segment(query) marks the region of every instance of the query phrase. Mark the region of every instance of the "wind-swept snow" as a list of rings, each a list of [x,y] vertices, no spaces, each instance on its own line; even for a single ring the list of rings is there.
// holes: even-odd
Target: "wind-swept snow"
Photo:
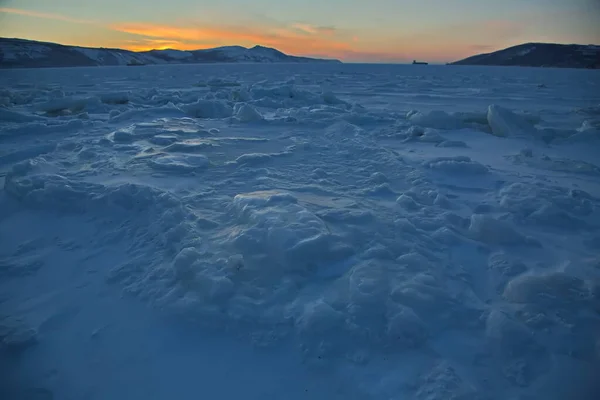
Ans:
[[[2,398],[119,399],[224,398],[273,399],[592,399],[598,388],[594,375],[600,367],[600,271],[600,196],[599,75],[594,71],[537,70],[428,66],[296,65],[283,68],[264,65],[205,65],[57,70],[8,71],[0,77],[0,358]]]

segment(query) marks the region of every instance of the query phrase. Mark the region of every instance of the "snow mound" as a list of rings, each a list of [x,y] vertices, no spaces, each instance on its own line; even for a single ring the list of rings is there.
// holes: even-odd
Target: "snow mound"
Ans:
[[[563,188],[547,186],[534,186],[521,183],[511,183],[502,188],[499,192],[499,204],[503,209],[512,213],[517,222],[556,228],[570,231],[584,229],[595,223],[597,227],[599,220],[598,213],[598,200],[585,192],[578,190],[568,190]]]
[[[0,107],[0,121],[7,123],[23,123],[39,121],[43,121],[45,119],[39,116],[33,115],[29,115],[14,111],[10,110]]]
[[[515,277],[528,271],[528,267],[523,262],[511,259],[505,252],[498,252],[491,254],[488,260],[488,266],[491,278],[495,285],[495,289],[501,293],[508,282]]]
[[[163,155],[152,159],[148,161],[148,165],[155,170],[173,172],[175,173],[180,172],[190,172],[206,168],[210,163],[207,157],[202,155],[197,155],[187,154],[185,155]]]
[[[241,228],[232,235],[231,240],[234,246],[245,258],[260,255],[268,257],[262,264],[264,268],[270,269],[297,270],[305,270],[328,260],[335,260],[346,253],[336,250],[337,239],[329,231],[326,225],[321,219],[298,204],[297,199],[287,193],[273,192],[256,192],[236,195],[233,201],[233,208],[241,224],[246,228]]]
[[[496,219],[488,215],[482,214],[475,214],[471,216],[470,224],[468,230],[472,238],[488,244],[497,245],[525,245],[530,242],[512,226],[507,222]]]
[[[180,108],[188,115],[195,118],[214,119],[226,118],[233,115],[233,109],[226,102],[218,100],[205,100],[201,99],[194,103],[181,105]]]
[[[475,161],[471,160],[471,158],[466,156],[456,156],[454,157],[440,157],[424,162],[424,165],[433,170],[434,170],[446,173],[473,174],[485,174],[489,172],[487,167]]]
[[[393,311],[388,320],[386,328],[386,333],[395,343],[399,348],[415,348],[425,343],[428,337],[427,327],[420,317],[416,314],[414,310],[408,307],[399,304]]]
[[[163,209],[177,206],[179,204],[172,196],[154,188],[132,184],[123,184],[115,186],[110,186],[73,180],[56,173],[55,168],[42,160],[27,160],[14,165],[5,178],[4,188],[9,195],[30,206],[50,210],[57,210],[69,212],[76,212],[101,210],[108,206],[129,210]]]
[[[590,279],[573,275],[565,270],[554,269],[525,274],[518,276],[508,283],[502,295],[516,311],[515,317],[519,319],[519,323],[535,335],[537,344],[533,351],[533,355],[524,360],[527,370],[531,371],[537,362],[539,371],[539,363],[544,361],[539,356],[540,350],[578,362],[590,363],[598,365],[600,358],[597,347],[597,332],[600,325],[592,315],[598,311],[598,297],[594,295],[594,283],[599,279],[596,272]],[[555,366],[556,371],[546,377],[546,384],[550,383],[554,375],[562,376],[568,372],[568,367]],[[516,349],[512,356],[523,359],[523,349]]]
[[[530,149],[526,149],[515,155],[506,156],[506,158],[517,164],[525,165],[536,168],[554,171],[588,175],[596,176],[600,175],[600,167],[591,163],[578,160],[574,160],[565,158],[552,158],[544,154],[539,156]]]
[[[495,105],[490,105],[488,108],[487,120],[493,134],[500,137],[521,136],[537,136],[537,131],[533,125],[524,118],[505,108]]]
[[[500,310],[492,310],[487,317],[486,326],[486,337],[492,347],[499,355],[507,357],[516,358],[521,355],[526,355],[531,353],[535,346],[534,337],[534,333],[523,324],[511,317],[506,313]]]
[[[38,342],[38,332],[34,329],[28,326],[25,322],[9,317],[0,318],[0,351],[14,354],[34,345]]]
[[[509,301],[513,303],[526,304],[534,304],[545,309],[558,307],[563,308],[581,308],[592,301],[591,293],[583,280],[560,271],[553,271],[540,274],[528,274],[519,276],[508,283],[504,292],[504,297]]]
[[[40,155],[51,153],[57,148],[56,144],[52,143],[47,143],[33,146],[19,150],[5,152],[0,155],[0,166],[9,164],[36,157]]]
[[[432,400],[455,399],[475,400],[481,397],[471,382],[460,374],[455,367],[451,365],[446,361],[439,361],[431,370],[421,376],[415,396],[415,400]]]

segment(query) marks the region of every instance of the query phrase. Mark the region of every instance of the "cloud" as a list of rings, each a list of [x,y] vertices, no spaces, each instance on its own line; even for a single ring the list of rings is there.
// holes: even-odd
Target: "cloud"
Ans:
[[[95,24],[95,22],[88,20],[73,18],[59,14],[40,12],[28,10],[21,9],[0,7],[0,13],[12,14],[17,15],[29,17],[48,19],[75,23],[82,24]]]
[[[111,25],[110,28],[114,30],[139,36],[150,38],[159,38],[163,40],[180,40],[196,42],[201,41],[219,41],[240,40],[245,42],[250,41],[258,42],[271,40],[275,37],[240,29],[233,30],[214,27],[184,27],[143,23],[123,23]]]
[[[329,27],[315,26],[310,24],[300,23],[295,23],[290,26],[299,31],[303,32],[307,34],[316,35],[320,34],[325,35],[331,35],[335,34],[336,30],[334,27]]]

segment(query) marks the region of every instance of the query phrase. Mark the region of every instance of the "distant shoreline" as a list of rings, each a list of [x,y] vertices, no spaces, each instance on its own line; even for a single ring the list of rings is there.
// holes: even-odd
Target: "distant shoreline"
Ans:
[[[169,49],[138,52],[121,49],[93,48],[64,45],[56,43],[35,41],[15,38],[0,38],[0,68],[50,68],[106,66],[127,66],[182,64],[250,63],[335,63],[340,64],[341,60],[315,58],[295,56],[286,54],[276,49],[262,46],[247,48],[240,46],[227,46],[201,50],[187,51]]]

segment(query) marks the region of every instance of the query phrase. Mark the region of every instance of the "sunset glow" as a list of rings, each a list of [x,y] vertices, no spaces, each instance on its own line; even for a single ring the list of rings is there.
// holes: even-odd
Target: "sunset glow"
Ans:
[[[197,4],[188,0],[172,0],[168,9],[157,5],[155,10],[139,0],[120,3],[113,0],[82,5],[74,0],[58,0],[51,2],[36,0],[10,0],[0,3],[6,6],[0,8],[0,37],[16,37],[90,47],[115,47],[138,51],[169,48],[191,50],[233,45],[249,47],[260,45],[276,48],[288,54],[337,58],[347,61],[372,62],[405,62],[416,58],[436,62],[452,61],[475,53],[493,50],[525,42],[537,41],[599,43],[600,32],[594,25],[597,8],[592,0],[577,0],[570,2],[533,0],[525,4],[510,0],[500,6],[490,3],[487,10],[481,5],[487,1],[456,0],[452,7],[440,0],[390,2],[386,0],[373,0],[367,4],[357,1],[333,1],[320,5],[316,1],[288,2],[288,8],[276,7],[268,13],[256,13],[259,4],[272,4],[267,0],[258,0],[254,10],[246,11],[240,0],[226,0],[218,4]],[[111,13],[110,6],[123,6]]]

